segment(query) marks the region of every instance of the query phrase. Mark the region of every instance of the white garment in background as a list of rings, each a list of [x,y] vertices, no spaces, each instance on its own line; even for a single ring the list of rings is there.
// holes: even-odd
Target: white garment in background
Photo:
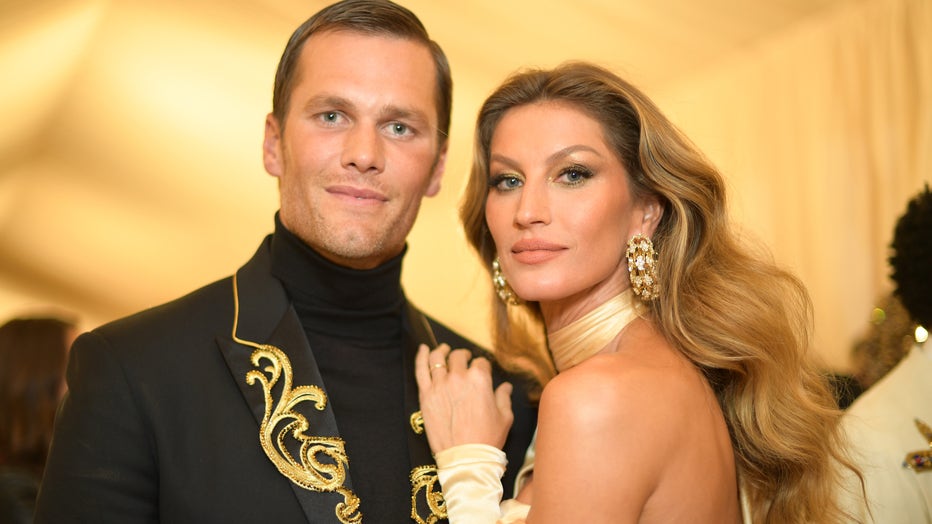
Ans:
[[[908,452],[930,449],[930,444],[917,428],[915,422],[917,418],[932,426],[932,348],[923,349],[917,346],[912,349],[903,360],[875,384],[855,400],[841,420],[851,442],[855,460],[865,477],[865,486],[874,522],[878,524],[932,524],[932,471],[917,472],[902,466]],[[858,492],[843,494],[842,502],[849,510],[866,522],[871,522]]]

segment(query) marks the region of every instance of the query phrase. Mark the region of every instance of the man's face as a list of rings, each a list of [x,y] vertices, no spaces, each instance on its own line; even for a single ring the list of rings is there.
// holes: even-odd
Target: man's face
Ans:
[[[271,114],[267,117],[263,152],[266,171],[280,179],[280,217],[284,226],[323,256],[340,265],[360,269],[370,269],[399,254],[417,215],[422,197],[438,193],[446,155],[446,145],[438,142],[435,94],[435,67],[428,48],[410,40],[333,30],[309,37],[301,52],[284,127]]]

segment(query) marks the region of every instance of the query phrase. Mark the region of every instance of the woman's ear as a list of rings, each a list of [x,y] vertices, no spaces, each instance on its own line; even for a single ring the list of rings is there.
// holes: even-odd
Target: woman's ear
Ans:
[[[641,225],[640,232],[647,237],[652,237],[663,215],[664,208],[657,196],[648,196],[643,199],[641,203]]]

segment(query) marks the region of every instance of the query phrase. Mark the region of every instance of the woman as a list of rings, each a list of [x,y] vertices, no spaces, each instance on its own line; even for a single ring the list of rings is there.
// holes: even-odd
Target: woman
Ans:
[[[36,496],[45,465],[57,406],[66,390],[65,371],[69,347],[76,335],[76,328],[72,323],[56,318],[15,318],[0,326],[0,522],[31,522]]]
[[[518,500],[498,506],[501,447],[510,420],[507,386],[492,395],[486,361],[469,362],[465,352],[422,348],[416,365],[425,427],[437,459],[450,522],[490,522],[741,522],[743,498],[745,519],[770,523],[842,521],[846,517],[834,500],[839,463],[854,470],[844,453],[837,423],[840,415],[823,378],[808,355],[811,305],[799,280],[741,246],[728,226],[722,177],[639,90],[606,70],[583,63],[569,63],[550,71],[528,71],[512,77],[489,97],[479,113],[474,163],[460,215],[470,242],[491,270],[498,297],[494,337],[500,361],[542,378],[537,447],[529,451],[529,474],[520,480]]]

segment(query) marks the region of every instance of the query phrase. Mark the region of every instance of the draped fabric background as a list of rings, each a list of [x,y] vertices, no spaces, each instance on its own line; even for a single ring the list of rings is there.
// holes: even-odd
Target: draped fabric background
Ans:
[[[905,211],[906,203],[932,179],[932,2],[925,0],[878,0],[849,6],[808,23],[659,96],[662,105],[725,174],[730,186],[733,217],[752,235],[769,246],[776,260],[795,271],[808,287],[815,306],[816,348],[833,368],[846,368],[853,340],[866,332],[871,310],[879,296],[892,290],[887,259],[895,220]]]
[[[488,343],[488,277],[466,245],[455,214],[469,168],[474,117],[483,98],[510,71],[525,65],[551,66],[567,59],[590,59],[610,67],[642,87],[722,171],[729,185],[731,211],[743,231],[804,280],[815,303],[816,349],[831,368],[845,370],[853,340],[865,332],[874,300],[890,290],[886,258],[893,225],[909,198],[932,180],[932,0],[790,0],[736,4],[729,0],[599,0],[512,2],[476,0],[466,6],[429,0],[399,0],[418,14],[451,58],[455,86],[451,144],[442,194],[426,201],[410,238],[402,282],[411,300],[480,343]],[[260,151],[263,118],[270,107],[271,80],[287,34],[325,0],[244,0],[240,2],[165,0],[7,0],[0,2],[0,190],[0,317],[55,307],[74,312],[86,328],[162,302],[230,273],[251,255],[263,234],[270,231],[277,200],[275,180],[263,173]]]

